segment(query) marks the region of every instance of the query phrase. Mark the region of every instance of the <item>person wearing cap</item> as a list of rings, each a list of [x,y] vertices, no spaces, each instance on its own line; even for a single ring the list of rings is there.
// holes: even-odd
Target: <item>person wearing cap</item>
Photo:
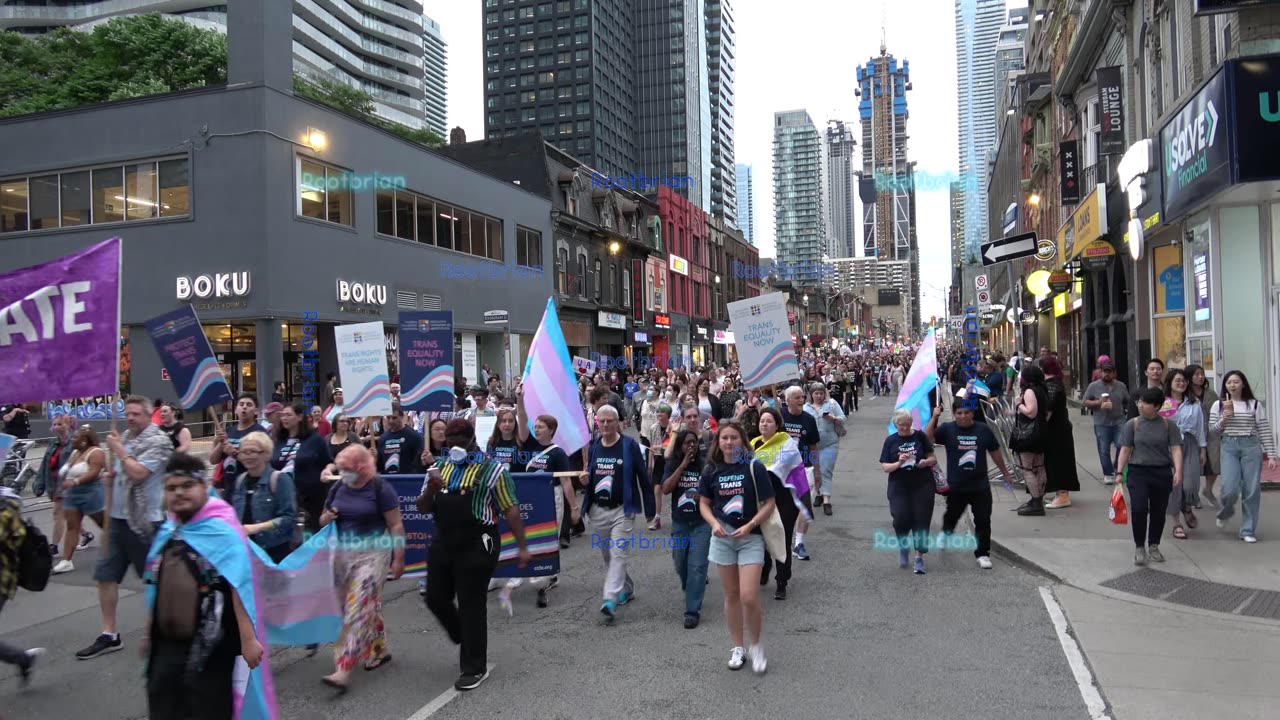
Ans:
[[[323,419],[332,425],[333,420],[338,414],[343,413],[344,397],[343,390],[340,386],[333,389],[333,397],[332,402],[323,412]]]
[[[278,425],[279,419],[279,413],[284,409],[284,405],[280,402],[273,401],[267,404],[263,411],[265,420],[260,423],[268,434]]]
[[[1086,388],[1083,405],[1093,411],[1094,429],[1099,460],[1106,485],[1113,485],[1115,481],[1115,468],[1118,456],[1120,431],[1126,421],[1126,410],[1130,396],[1126,385],[1116,378],[1116,366],[1108,359],[1100,363],[1101,378],[1093,382]]]
[[[952,411],[954,421],[938,425],[942,407],[935,407],[931,419],[924,430],[931,443],[946,448],[946,478],[949,489],[946,494],[946,508],[943,519],[943,541],[939,543],[940,547],[951,547],[950,539],[965,510],[972,509],[977,542],[974,551],[980,569],[991,569],[990,551],[991,521],[993,499],[988,479],[987,454],[993,460],[1006,480],[1010,477],[995,434],[983,423],[976,423],[976,416],[980,410],[981,398],[965,387],[958,393]]]
[[[474,426],[466,419],[453,419],[445,428],[448,456],[438,458],[429,470],[416,506],[420,512],[434,514],[436,534],[429,548],[426,605],[460,649],[460,675],[453,687],[461,692],[477,688],[489,675],[487,660],[487,589],[499,558],[501,541],[498,526],[498,516],[504,516],[518,543],[517,566],[524,569],[531,558],[514,483],[505,465],[484,455],[476,444]]]

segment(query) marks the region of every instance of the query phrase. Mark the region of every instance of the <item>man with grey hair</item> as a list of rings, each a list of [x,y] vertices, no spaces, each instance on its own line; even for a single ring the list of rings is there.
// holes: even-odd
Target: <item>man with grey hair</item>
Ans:
[[[607,569],[603,587],[603,601],[600,611],[609,625],[614,623],[618,606],[628,604],[634,597],[634,584],[627,570],[629,545],[633,538],[635,516],[642,512],[649,521],[656,516],[655,500],[645,458],[638,442],[622,434],[619,413],[610,405],[603,405],[594,413],[600,435],[591,445],[585,470],[587,474],[587,488],[583,495],[582,516],[588,519],[593,531],[592,546],[600,548]]]
[[[816,449],[821,441],[820,435],[815,418],[804,410],[806,398],[804,389],[799,386],[791,386],[785,392],[786,405],[781,409],[783,428],[796,442],[804,462],[810,488],[819,495],[823,492],[820,463]],[[809,494],[796,499],[804,505],[806,513],[798,518],[795,532],[793,552],[796,558],[806,562],[810,558],[804,543],[804,535],[808,525],[808,519],[812,517],[812,502]]]

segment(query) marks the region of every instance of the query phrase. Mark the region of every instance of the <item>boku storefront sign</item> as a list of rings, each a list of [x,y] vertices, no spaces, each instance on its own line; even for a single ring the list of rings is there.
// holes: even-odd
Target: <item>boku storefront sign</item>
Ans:
[[[1162,219],[1166,223],[1177,220],[1232,185],[1280,179],[1280,154],[1274,151],[1275,138],[1280,128],[1280,55],[1232,60],[1226,63],[1160,132],[1163,161]]]
[[[1063,266],[1072,261],[1083,246],[1106,235],[1108,231],[1105,184],[1098,184],[1084,199],[1058,231],[1059,258]]]

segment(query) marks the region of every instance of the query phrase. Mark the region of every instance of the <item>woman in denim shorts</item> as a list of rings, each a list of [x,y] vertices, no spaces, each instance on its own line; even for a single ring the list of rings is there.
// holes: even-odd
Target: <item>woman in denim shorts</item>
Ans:
[[[724,595],[725,617],[733,644],[729,665],[730,670],[741,669],[748,655],[757,674],[765,673],[766,662],[761,643],[763,617],[759,597],[760,578],[764,559],[764,544],[760,526],[775,509],[773,488],[766,468],[743,449],[747,440],[746,430],[736,421],[726,421],[719,426],[710,447],[700,482],[700,513],[713,530],[708,560],[718,566]],[[751,641],[749,645],[744,644],[744,621]]]
[[[99,439],[94,429],[87,424],[76,431],[71,444],[72,455],[59,471],[56,482],[62,495],[62,503],[68,530],[67,537],[72,538],[80,537],[83,519],[90,516],[101,529],[105,526],[105,498],[102,480],[108,467],[107,453],[99,446]],[[51,571],[56,574],[74,571],[72,556],[77,548],[74,543],[64,542],[62,546],[62,559],[57,562]]]

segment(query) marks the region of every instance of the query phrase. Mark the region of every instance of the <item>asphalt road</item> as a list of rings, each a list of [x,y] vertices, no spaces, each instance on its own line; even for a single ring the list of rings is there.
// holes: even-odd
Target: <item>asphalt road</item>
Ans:
[[[592,719],[631,715],[653,720],[739,717],[901,719],[940,718],[1082,720],[1089,717],[1038,589],[1049,582],[995,558],[995,570],[980,571],[969,550],[930,554],[929,574],[919,577],[897,568],[896,553],[872,549],[873,533],[891,529],[885,494],[885,477],[876,463],[892,401],[866,399],[841,447],[833,517],[818,516],[805,540],[814,560],[797,564],[788,600],[780,602],[765,594],[765,643],[770,665],[764,677],[725,668],[730,648],[714,566],[700,628],[682,629],[683,600],[668,551],[639,552],[631,571],[637,583],[637,601],[621,609],[616,627],[602,627],[598,610],[603,565],[587,541],[578,539],[564,557],[565,570],[546,610],[537,609],[530,589],[517,590],[515,615],[509,619],[490,595],[490,679],[478,690],[453,697],[457,653],[422,604],[411,580],[387,584],[385,614],[394,662],[372,673],[358,672],[351,692],[339,699],[318,680],[333,668],[328,646],[310,660],[292,648],[272,653],[281,718],[444,719],[483,718]],[[146,716],[141,663],[136,652],[142,618],[141,595],[122,598],[120,620],[127,650],[90,661],[76,662],[72,653],[91,642],[100,627],[90,579],[95,548],[78,554],[75,573],[55,577],[48,596],[23,596],[0,617],[0,633],[9,643],[50,648],[30,688],[20,691],[12,669],[0,665],[0,715],[7,720],[129,720]],[[935,531],[941,520],[941,502],[935,513]]]

